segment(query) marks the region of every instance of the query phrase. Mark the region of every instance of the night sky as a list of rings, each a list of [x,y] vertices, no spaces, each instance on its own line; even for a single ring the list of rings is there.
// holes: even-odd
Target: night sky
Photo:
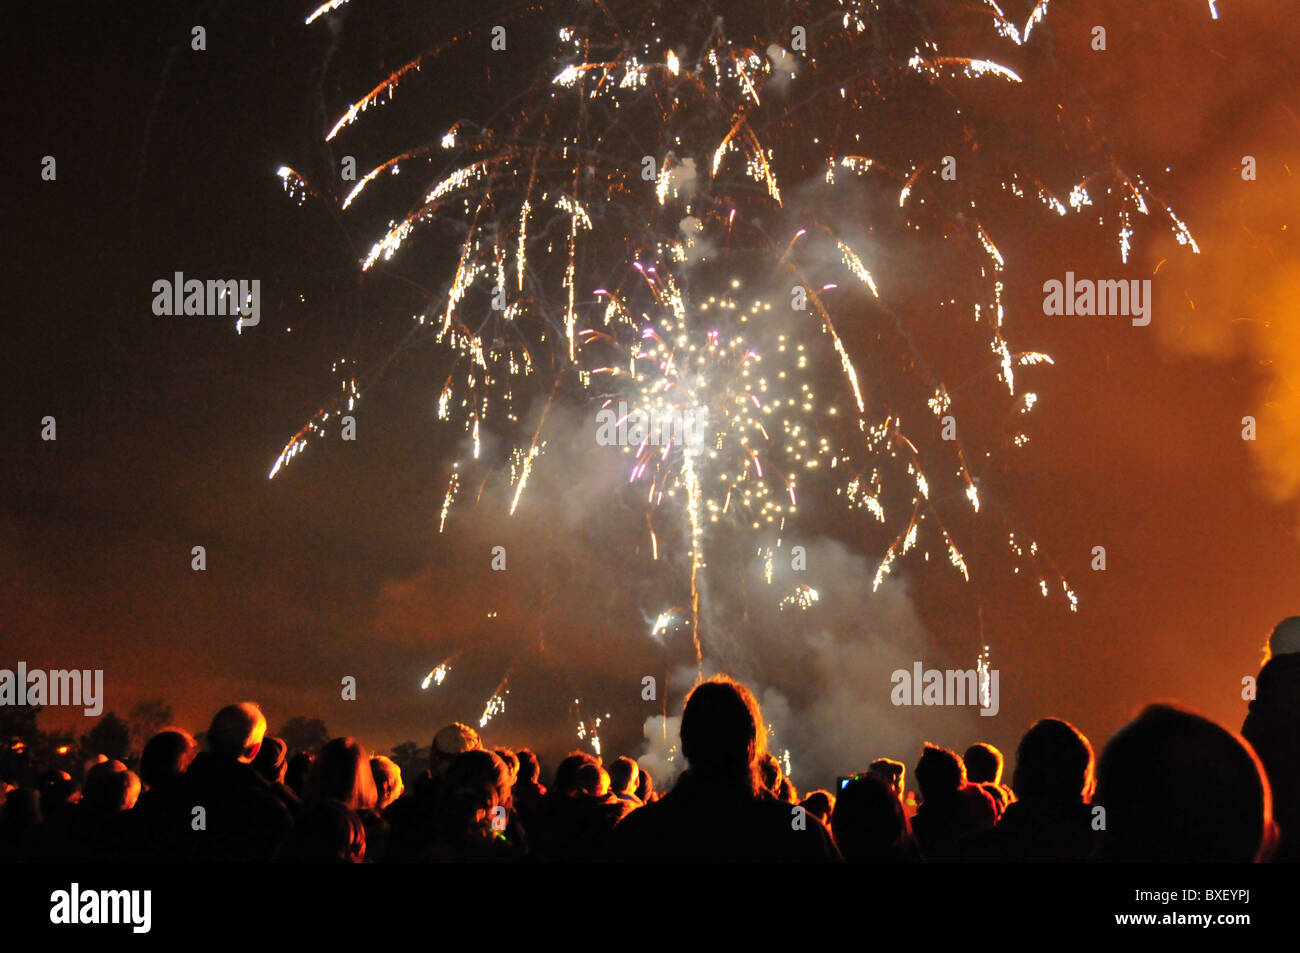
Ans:
[[[680,670],[694,665],[689,636],[651,642],[648,620],[682,599],[647,576],[644,518],[620,490],[624,466],[581,446],[585,407],[560,408],[555,437],[513,518],[504,481],[458,504],[441,536],[437,525],[450,462],[465,450],[463,435],[434,416],[447,358],[410,328],[450,251],[433,240],[363,279],[357,262],[399,208],[394,193],[352,213],[286,196],[275,170],[287,163],[312,178],[351,152],[362,169],[477,112],[515,81],[509,65],[428,74],[323,152],[322,131],[354,98],[479,9],[472,4],[354,2],[308,28],[309,3],[249,2],[36,4],[5,29],[6,324],[0,520],[0,668],[104,668],[107,711],[162,697],[194,732],[224,703],[258,700],[274,728],[293,715],[312,716],[376,749],[429,738],[446,721],[478,722],[485,700],[508,672],[507,709],[484,729],[488,743],[535,746],[551,764],[577,742],[578,719],[610,714],[601,731],[605,756],[642,752],[644,720],[663,710],[640,696],[644,674],[673,681],[668,713],[681,710]],[[884,754],[914,765],[921,739],[960,748],[983,738],[1010,752],[1033,719],[1062,716],[1100,745],[1144,703],[1173,698],[1237,729],[1245,712],[1240,679],[1257,671],[1270,626],[1298,610],[1296,494],[1300,493],[1299,301],[1300,29],[1290,0],[1220,1],[1217,21],[1202,1],[1115,2],[1055,4],[1025,50],[983,39],[980,52],[1016,66],[1027,82],[1017,107],[1049,116],[1059,98],[1187,223],[1203,252],[1194,257],[1156,216],[1138,223],[1129,265],[1120,265],[1115,223],[1057,217],[1030,202],[992,232],[1007,262],[1007,324],[1017,347],[1051,353],[1056,365],[1024,371],[1039,399],[1020,450],[995,445],[988,498],[1037,541],[1079,594],[1077,614],[1007,567],[993,517],[960,523],[972,577],[967,585],[939,560],[905,559],[874,598],[868,590],[882,547],[856,534],[826,501],[811,502],[804,532],[822,604],[751,645],[734,605],[705,655],[755,685],[803,786],[822,786]],[[985,642],[1002,677],[997,718],[890,708],[888,673],[896,664],[970,668]],[[188,277],[261,279],[261,324],[238,336],[227,318],[154,316],[152,283],[179,270]],[[1154,278],[1153,323],[1042,314],[1042,283],[1065,274]],[[355,443],[318,439],[273,482],[266,475],[286,441],[339,387],[330,365],[345,357],[368,374]],[[896,286],[922,287],[943,258],[918,241]],[[705,575],[719,601],[753,568],[716,557]],[[87,730],[79,711],[49,709],[43,727]],[[456,652],[446,683],[422,693],[420,678]],[[921,114],[890,126],[897,140],[928,134]],[[1092,25],[1108,27],[1108,50],[1089,49]],[[207,547],[207,571],[190,570],[192,546]],[[488,568],[495,545],[507,547],[507,572]],[[357,677],[357,701],[340,699],[342,676]],[[193,25],[206,26],[207,51],[190,50]],[[1258,418],[1258,440],[1242,441],[1242,416]],[[1257,157],[1258,180],[1242,181],[1242,156]],[[45,415],[57,418],[57,441],[40,440]],[[41,181],[44,155],[57,158],[57,180]],[[1096,545],[1107,548],[1106,572],[1089,569]],[[1032,4],[1009,0],[1018,23]]]

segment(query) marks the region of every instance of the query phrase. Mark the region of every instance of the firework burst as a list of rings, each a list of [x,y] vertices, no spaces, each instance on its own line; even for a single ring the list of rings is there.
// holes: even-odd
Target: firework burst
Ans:
[[[1079,149],[1079,168],[1025,169],[1023,144],[1005,131],[985,141],[977,122],[1011,108],[1028,135],[1064,137],[1068,123],[1028,111],[1025,67],[962,53],[961,46],[1019,56],[1050,12],[1041,0],[1020,28],[993,1],[885,3],[862,0],[725,1],[660,6],[637,0],[575,1],[494,8],[464,29],[448,33],[335,113],[324,139],[346,140],[378,106],[419,87],[421,74],[463,78],[488,56],[497,29],[511,37],[510,97],[496,96],[480,117],[454,122],[428,143],[383,156],[335,198],[341,210],[364,209],[377,182],[400,173],[416,190],[361,256],[362,272],[383,271],[422,230],[453,235],[456,248],[416,323],[444,355],[435,397],[438,417],[464,430],[473,449],[452,466],[438,522],[443,531],[464,485],[508,470],[513,514],[545,449],[549,410],[560,399],[627,418],[677,421],[679,430],[625,441],[628,480],[643,487],[654,559],[666,520],[689,553],[690,627],[700,660],[700,600],[709,529],[722,522],[760,535],[765,579],[806,498],[833,501],[860,515],[879,546],[876,587],[908,552],[937,553],[965,580],[971,571],[944,514],[955,500],[973,515],[993,511],[1012,561],[1076,609],[1070,584],[997,507],[985,507],[965,439],[932,440],[942,420],[957,420],[962,402],[1003,401],[1017,419],[1037,404],[1017,372],[1053,359],[1013,346],[1004,300],[1007,260],[994,239],[1010,205],[1025,214],[1090,215],[1113,233],[1125,262],[1139,222],[1160,217],[1193,254],[1199,251],[1188,228],[1139,176],[1126,173],[1112,156]],[[944,248],[960,293],[920,302],[904,294],[898,249]],[[950,387],[914,327],[924,319],[962,343],[967,375],[992,384],[985,389]],[[270,474],[274,476],[361,394],[357,377],[347,373],[342,394],[289,441]],[[897,123],[914,115],[934,116],[935,136],[900,135]],[[295,200],[318,194],[287,165],[280,174]],[[819,597],[805,585],[780,604],[808,610]],[[481,436],[489,428],[505,450],[485,455]],[[345,6],[337,0],[312,11],[309,23]],[[661,615],[650,634],[661,640],[668,625]],[[959,181],[945,173],[953,163],[967,170]],[[962,24],[938,36],[935,23]]]

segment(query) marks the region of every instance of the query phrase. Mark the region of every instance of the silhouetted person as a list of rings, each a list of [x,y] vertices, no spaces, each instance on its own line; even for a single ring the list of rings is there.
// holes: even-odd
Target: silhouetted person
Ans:
[[[140,795],[141,780],[121,762],[107,760],[96,764],[87,772],[81,800],[75,807],[47,824],[45,855],[48,860],[104,862],[139,860],[140,841],[135,816],[130,813]]]
[[[1241,733],[1256,751],[1265,769],[1272,790],[1275,819],[1280,830],[1280,840],[1273,859],[1280,862],[1300,862],[1300,617],[1291,617],[1280,622],[1271,633],[1268,647],[1270,656],[1259,673],[1256,683],[1256,696],[1251,702]]]
[[[636,761],[623,755],[617,759],[611,766],[609,770],[610,784],[610,791],[617,798],[628,803],[634,808],[642,806],[642,801],[637,797],[635,790],[639,780],[640,770]]]
[[[758,768],[762,786],[775,797],[779,791],[782,774],[780,761],[770,752],[765,752],[758,758]]]
[[[638,779],[635,792],[636,796],[644,805],[658,799],[658,795],[656,791],[653,778],[643,765],[638,764]]]
[[[333,739],[323,746],[313,765],[306,787],[307,802],[329,799],[342,803],[356,814],[366,829],[367,856],[374,861],[382,860],[389,837],[389,826],[376,809],[379,797],[368,754],[363,746],[351,738],[341,737]]]
[[[174,820],[186,812],[184,775],[197,754],[198,747],[193,737],[181,729],[169,728],[157,733],[145,744],[140,761],[140,775],[145,788],[135,806],[141,839],[140,850],[142,858],[154,860],[179,860],[185,855],[186,833],[177,827]]]
[[[257,755],[252,762],[253,767],[269,784],[273,792],[281,801],[295,819],[302,807],[302,799],[297,792],[285,783],[288,765],[287,758],[287,745],[281,738],[268,736],[264,738]]]
[[[988,743],[977,743],[970,746],[963,756],[963,762],[966,766],[968,782],[979,786],[990,796],[994,803],[996,814],[999,819],[1007,807],[1014,799],[1013,792],[1002,783],[1004,759],[1000,750]]]
[[[378,755],[371,758],[370,765],[378,796],[377,810],[381,812],[400,797],[404,790],[404,784],[400,768],[396,763],[386,756]]]
[[[367,845],[364,826],[357,814],[341,802],[327,798],[313,801],[304,806],[294,829],[276,855],[277,860],[287,862],[331,863],[361,863],[366,859]]]
[[[1094,752],[1087,738],[1070,723],[1052,717],[1036,722],[1024,735],[1017,749],[1013,784],[1017,799],[1007,806],[997,826],[970,845],[967,859],[1000,862],[1080,862],[1088,859],[1098,845],[1098,836],[1093,827],[1093,812],[1089,802],[1094,790]]]
[[[982,831],[993,827],[996,819],[995,808],[991,799],[981,788],[967,783],[964,765],[955,752],[927,743],[914,772],[923,799],[912,822],[914,836],[924,858],[930,862],[952,862],[958,860],[965,840]]]
[[[881,780],[895,792],[901,803],[905,796],[905,782],[906,770],[904,764],[895,760],[887,758],[880,758],[872,762],[867,771],[867,775]]]
[[[818,819],[777,800],[763,787],[758,768],[759,758],[765,753],[766,733],[757,701],[746,687],[723,675],[698,683],[686,700],[680,727],[681,748],[689,766],[671,790],[658,800],[628,814],[613,832],[613,856],[626,860],[807,861],[838,860],[838,853],[825,826]]]
[[[392,831],[385,860],[416,861],[431,849],[437,836],[437,809],[443,778],[456,758],[467,751],[482,750],[481,739],[476,731],[463,723],[456,722],[439,729],[430,744],[430,767],[408,785],[406,794],[389,806],[384,816]]]
[[[1097,859],[1124,862],[1247,862],[1265,858],[1275,845],[1269,786],[1256,754],[1242,739],[1207,718],[1170,705],[1151,705],[1110,740],[1100,759],[1095,803],[1105,808],[1106,827]]]
[[[510,819],[510,771],[505,762],[492,751],[473,749],[455,757],[444,774],[441,795],[436,807],[436,837],[421,859],[438,862],[486,862],[515,860],[522,856],[522,847],[513,840]]]
[[[292,827],[291,815],[265,778],[250,765],[260,748],[266,729],[266,719],[255,704],[246,702],[221,709],[214,718],[207,734],[208,750],[197,755],[186,774],[182,814],[169,820],[187,833],[188,854],[192,859],[210,861],[267,861]]]
[[[515,812],[526,831],[532,834],[542,809],[548,789],[540,783],[541,766],[537,755],[531,750],[527,748],[518,750],[519,768],[512,791],[512,802]]]
[[[799,802],[801,806],[829,826],[836,799],[831,793],[825,790],[815,790],[807,795]]]
[[[913,839],[910,825],[897,791],[877,774],[870,773],[853,777],[835,800],[830,824],[835,841],[846,862],[918,862],[921,858]]]

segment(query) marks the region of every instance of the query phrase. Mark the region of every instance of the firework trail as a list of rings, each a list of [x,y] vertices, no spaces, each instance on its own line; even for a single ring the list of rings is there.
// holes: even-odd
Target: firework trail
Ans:
[[[508,686],[511,671],[508,670],[489,697],[485,704],[484,709],[479,721],[480,728],[485,727],[491,719],[505,710],[505,698],[510,694]]]
[[[866,536],[881,552],[873,585],[878,588],[906,553],[939,553],[964,580],[971,574],[944,513],[954,499],[1002,521],[1007,554],[1036,577],[1043,596],[1059,588],[1072,612],[1078,601],[1062,575],[996,506],[984,506],[965,439],[934,441],[929,435],[964,402],[1005,401],[1018,418],[1037,403],[1016,371],[1052,361],[1046,353],[1013,348],[1003,301],[1007,261],[993,238],[1008,205],[1059,216],[1088,214],[1115,233],[1123,261],[1141,220],[1161,217],[1193,254],[1199,250],[1188,228],[1145,182],[1106,153],[1066,147],[1070,123],[999,99],[1026,85],[1025,70],[959,48],[1017,52],[1041,32],[1051,4],[1040,0],[1020,28],[993,1],[884,3],[871,0],[725,0],[660,6],[636,0],[571,0],[520,6],[491,4],[466,27],[442,35],[355,100],[337,107],[324,140],[343,141],[380,105],[420,89],[421,75],[470,77],[486,57],[499,56],[512,96],[496,96],[483,116],[457,121],[431,142],[382,157],[335,199],[341,210],[364,208],[376,182],[400,174],[416,191],[361,255],[362,272],[383,271],[418,231],[451,230],[457,242],[439,285],[414,323],[443,356],[436,415],[470,436],[473,450],[452,466],[438,522],[443,531],[463,486],[508,468],[512,515],[545,448],[548,413],[557,400],[610,412],[623,432],[629,482],[643,486],[653,558],[666,532],[689,553],[690,629],[698,665],[708,534],[723,524],[759,535],[766,581],[805,498],[833,501],[865,516]],[[963,274],[963,300],[931,301],[923,309],[975,343],[965,356],[993,386],[959,397],[913,330],[916,306],[904,308],[885,248],[915,246],[916,236],[946,248]],[[1025,135],[1047,136],[1051,155],[1078,157],[1078,168],[1024,169],[1025,144],[1006,131],[986,142],[977,135],[977,119],[1013,108]],[[342,394],[289,440],[270,474],[274,476],[361,394],[357,377],[347,374]],[[921,113],[947,116],[949,137],[934,141],[896,134],[897,121]],[[528,54],[489,52],[498,28],[515,43],[528,36]],[[952,140],[963,142],[961,184],[943,174]],[[280,174],[294,198],[318,194],[287,165]],[[802,586],[780,605],[809,610],[818,593]],[[535,428],[521,423],[538,394],[549,394]],[[483,429],[490,428],[505,451],[481,456]],[[311,12],[309,23],[344,5],[337,0]],[[950,37],[934,25],[961,22]]]

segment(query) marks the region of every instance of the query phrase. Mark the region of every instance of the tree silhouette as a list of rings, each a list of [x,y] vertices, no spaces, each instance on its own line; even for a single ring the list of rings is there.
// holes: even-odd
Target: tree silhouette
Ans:
[[[309,719],[303,716],[294,716],[284,723],[276,735],[285,741],[290,756],[300,751],[316,753],[331,739],[324,721],[316,717]]]
[[[131,736],[128,724],[112,711],[108,711],[94,727],[81,737],[81,746],[85,754],[91,757],[101,754],[111,760],[125,760],[130,750]]]
[[[409,784],[414,777],[422,771],[427,764],[427,756],[421,759],[419,746],[413,741],[406,741],[392,748],[390,757],[399,768],[405,783]]]
[[[173,722],[173,708],[162,699],[146,699],[135,704],[131,709],[128,721],[132,746],[132,750],[142,751],[146,742],[163,727]]]

